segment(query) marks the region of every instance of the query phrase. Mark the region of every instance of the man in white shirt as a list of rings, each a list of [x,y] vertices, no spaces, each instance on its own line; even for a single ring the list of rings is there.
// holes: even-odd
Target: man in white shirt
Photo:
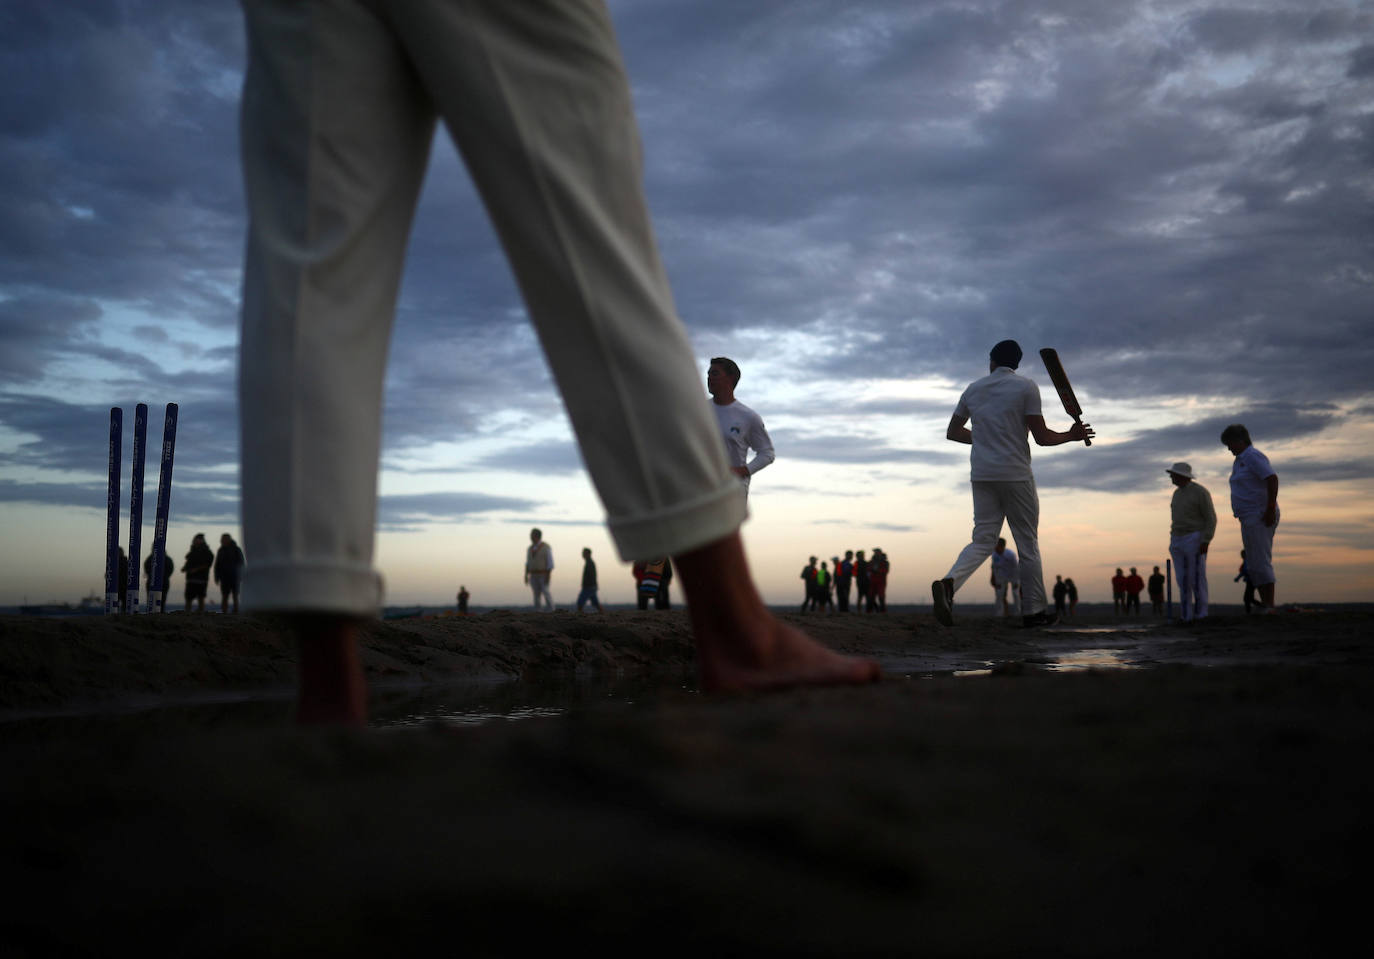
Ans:
[[[1019,572],[1016,554],[1006,548],[1006,539],[999,538],[992,557],[991,582],[994,592],[994,613],[998,616],[1005,617],[1011,614],[1011,609],[1018,605],[1019,581]]]
[[[1023,352],[1013,339],[999,342],[989,353],[989,375],[970,384],[961,396],[947,429],[948,440],[971,445],[971,477],[974,507],[973,536],[944,578],[931,583],[936,619],[945,625],[953,625],[952,602],[954,594],[993,552],[1004,520],[1010,528],[1020,556],[1021,606],[1025,627],[1052,625],[1058,618],[1047,607],[1038,542],[1039,501],[1032,472],[1027,434],[1033,435],[1038,445],[1051,446],[1088,439],[1095,434],[1087,424],[1076,424],[1064,433],[1048,429],[1042,414],[1039,390],[1034,382],[1015,374]]]
[[[1189,463],[1179,461],[1166,470],[1176,488],[1171,499],[1170,554],[1180,591],[1181,621],[1189,622],[1207,617],[1209,594],[1206,567],[1209,548],[1215,534],[1217,519],[1210,492],[1196,481]]]
[[[734,398],[734,391],[741,375],[739,367],[727,357],[712,357],[707,374],[707,388],[712,398],[712,407],[725,443],[727,460],[732,472],[739,477],[747,495],[751,476],[773,462],[775,458],[773,446],[760,415]],[[755,454],[752,460],[747,459],[750,448]]]
[[[1221,433],[1221,441],[1235,457],[1230,478],[1232,513],[1240,522],[1247,571],[1260,596],[1260,601],[1266,612],[1274,610],[1276,578],[1272,563],[1273,540],[1280,516],[1277,498],[1279,479],[1268,458],[1253,446],[1247,428],[1241,424],[1231,424]]]
[[[531,530],[530,536],[531,544],[527,551],[525,570],[525,582],[532,589],[534,610],[539,610],[541,606],[541,595],[546,605],[548,611],[554,611],[554,606],[549,588],[549,584],[554,564],[551,548],[546,542],[542,541],[541,529],[536,528]]]

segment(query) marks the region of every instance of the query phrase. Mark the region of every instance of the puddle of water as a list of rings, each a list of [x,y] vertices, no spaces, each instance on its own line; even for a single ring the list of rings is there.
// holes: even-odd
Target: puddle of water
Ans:
[[[1083,669],[1137,669],[1139,665],[1126,659],[1126,650],[1120,649],[1100,648],[1098,649],[1086,649],[1057,656],[1054,660],[1045,664],[1046,668],[1059,671]]]

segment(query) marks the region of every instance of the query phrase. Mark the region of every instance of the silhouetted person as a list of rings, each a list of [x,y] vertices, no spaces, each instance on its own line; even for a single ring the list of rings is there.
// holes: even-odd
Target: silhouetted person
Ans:
[[[470,599],[470,593],[465,586],[460,584],[460,588],[456,596],[458,611],[459,615],[465,616],[468,615],[468,607]]]
[[[671,610],[670,588],[673,577],[673,563],[671,557],[664,558],[662,573],[660,577],[658,590],[655,596],[655,608],[661,610]]]
[[[886,553],[879,548],[874,548],[869,562],[869,612],[875,612],[886,613],[886,591],[890,570],[890,562]]]
[[[1068,612],[1070,618],[1074,618],[1079,600],[1079,594],[1075,583],[1072,578],[1066,578],[1065,583],[1068,600]]]
[[[1259,595],[1260,604],[1268,611],[1274,610],[1276,578],[1272,562],[1273,540],[1280,517],[1278,502],[1279,479],[1268,458],[1253,446],[1247,428],[1241,424],[1231,424],[1221,433],[1221,441],[1235,457],[1230,478],[1231,505],[1233,514],[1239,521],[1249,576]]]
[[[1176,488],[1171,500],[1170,553],[1180,591],[1181,620],[1187,622],[1206,617],[1208,610],[1208,586],[1206,572],[1207,553],[1215,532],[1217,519],[1210,492],[1195,481],[1190,464],[1177,461],[1167,472]]]
[[[197,533],[193,538],[192,543],[181,569],[185,575],[185,609],[189,612],[196,601],[198,611],[204,612],[206,595],[214,556],[207,543],[203,533]]]
[[[861,613],[871,611],[870,588],[871,590],[870,563],[865,557],[864,551],[858,550],[855,556],[856,610]]]
[[[1145,587],[1144,580],[1139,576],[1136,567],[1130,567],[1130,573],[1125,580],[1125,610],[1128,615],[1133,614],[1138,616],[1140,612],[1140,593]]]
[[[953,625],[952,605],[954,594],[992,553],[1004,522],[1009,526],[1019,554],[1023,625],[1030,627],[1054,624],[1055,614],[1048,612],[1038,542],[1039,499],[1032,473],[1028,434],[1041,446],[1053,446],[1092,438],[1092,427],[1077,422],[1063,433],[1048,429],[1043,418],[1039,389],[1033,381],[1015,374],[1023,353],[1015,340],[1002,340],[989,352],[989,374],[969,385],[960,398],[947,428],[947,440],[972,445],[970,457],[974,520],[972,538],[944,577],[932,583],[935,617],[945,625]]]
[[[542,541],[542,531],[536,528],[531,530],[530,535],[531,544],[528,548],[525,566],[525,583],[532,589],[533,605],[536,611],[541,608],[541,596],[548,611],[553,611],[555,607],[550,592],[550,580],[554,565],[552,550],[547,542]]]
[[[849,595],[854,575],[853,550],[846,550],[843,559],[833,557],[835,577],[837,607],[840,612],[847,612],[849,608]]]
[[[249,220],[244,273],[239,376],[243,491],[245,548],[256,556],[245,577],[244,600],[253,609],[290,613],[300,644],[300,721],[362,723],[366,714],[366,687],[358,655],[359,625],[382,605],[381,579],[372,568],[384,369],[405,248],[437,121],[442,118],[457,144],[510,261],[622,559],[672,555],[686,590],[702,688],[715,691],[875,680],[877,664],[837,655],[770,615],[753,583],[739,534],[747,503],[724,455],[717,425],[701,401],[698,374],[656,248],[641,185],[641,153],[629,88],[609,18],[602,3],[477,3],[256,0],[246,3],[248,50],[240,129]]]
[[[1117,568],[1111,580],[1111,590],[1113,598],[1114,615],[1119,615],[1124,612],[1126,601],[1126,577],[1121,568]]]
[[[1152,606],[1152,611],[1155,616],[1163,615],[1164,611],[1165,592],[1166,578],[1158,566],[1154,566],[1153,572],[1149,578],[1147,587]]]
[[[164,548],[161,552],[162,572],[161,599],[157,609],[151,609],[153,586],[153,565],[154,553],[150,551],[144,562],[143,566],[145,581],[145,591],[150,598],[150,612],[165,612],[166,598],[170,591],[170,580],[174,571],[174,566]]]
[[[800,610],[803,613],[814,610],[817,606],[816,597],[816,581],[818,573],[816,556],[811,556],[801,572],[800,577],[804,584],[804,595]]]
[[[213,570],[215,582],[220,586],[222,594],[221,611],[228,613],[232,598],[233,613],[238,613],[241,573],[246,561],[242,551],[229,533],[223,533],[221,539],[221,544],[216,553]]]
[[[994,612],[996,616],[1003,617],[1009,616],[1013,608],[1019,609],[1019,567],[1015,553],[1006,548],[1006,538],[998,538],[991,560],[991,573],[990,580],[994,593]]]
[[[592,557],[592,551],[588,548],[583,548],[582,555],[584,562],[584,566],[582,574],[581,589],[577,597],[576,606],[577,611],[581,612],[587,603],[591,603],[595,608],[597,612],[604,612],[599,602],[596,565]]]
[[[1057,615],[1061,618],[1065,618],[1067,613],[1067,587],[1063,579],[1062,575],[1056,575],[1056,581],[1052,589],[1052,593]]]

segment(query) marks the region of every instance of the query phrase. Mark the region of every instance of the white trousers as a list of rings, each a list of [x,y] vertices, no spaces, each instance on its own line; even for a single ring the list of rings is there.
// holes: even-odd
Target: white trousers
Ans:
[[[1206,617],[1208,612],[1208,587],[1206,573],[1207,554],[1200,552],[1201,542],[1200,531],[1178,536],[1171,536],[1169,549],[1180,594],[1181,620],[1186,621]]]
[[[550,574],[546,572],[542,573],[530,572],[529,577],[529,583],[532,593],[534,610],[541,609],[541,596],[548,611],[553,611],[555,607],[551,595],[549,587]]]
[[[945,577],[952,580],[956,592],[993,553],[1004,522],[1010,527],[1019,560],[1022,615],[1032,615],[1045,609],[1047,604],[1043,582],[1042,565],[1038,547],[1038,525],[1039,511],[1038,494],[1033,480],[1015,482],[972,481],[974,520],[971,542],[962,551]]]
[[[1279,516],[1276,510],[1275,525],[1271,527],[1264,526],[1262,513],[1256,513],[1239,518],[1241,531],[1242,545],[1246,553],[1245,562],[1251,583],[1258,587],[1275,583],[1276,578],[1272,562],[1273,541],[1279,520]]]
[[[239,376],[245,549],[255,560],[243,583],[248,607],[373,614],[382,602],[381,580],[372,567],[384,367],[408,234],[438,119],[454,138],[498,233],[559,388],[622,559],[677,553],[721,539],[737,529],[746,514],[745,497],[726,460],[657,252],[642,192],[638,134],[619,52],[605,7],[591,0],[405,0],[244,0],[250,52],[241,110],[243,163],[249,211]]]

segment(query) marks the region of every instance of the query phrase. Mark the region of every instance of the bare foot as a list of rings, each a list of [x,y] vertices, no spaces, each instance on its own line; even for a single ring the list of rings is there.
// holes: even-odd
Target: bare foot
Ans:
[[[778,689],[798,686],[867,684],[878,681],[882,676],[877,662],[836,653],[799,630],[778,620],[765,610],[764,619],[742,630],[708,636],[694,628],[702,689],[709,692],[731,692]]]
[[[871,683],[881,678],[877,663],[842,655],[823,646],[802,632],[778,620],[767,610],[751,579],[739,534],[735,534],[674,558],[686,592],[703,690],[713,692],[775,689],[804,685],[835,685]]]
[[[297,705],[297,723],[304,725],[340,725],[365,726],[367,718],[367,691],[358,651],[358,624],[356,620],[336,616],[303,614],[293,618],[299,653],[299,675]]]

